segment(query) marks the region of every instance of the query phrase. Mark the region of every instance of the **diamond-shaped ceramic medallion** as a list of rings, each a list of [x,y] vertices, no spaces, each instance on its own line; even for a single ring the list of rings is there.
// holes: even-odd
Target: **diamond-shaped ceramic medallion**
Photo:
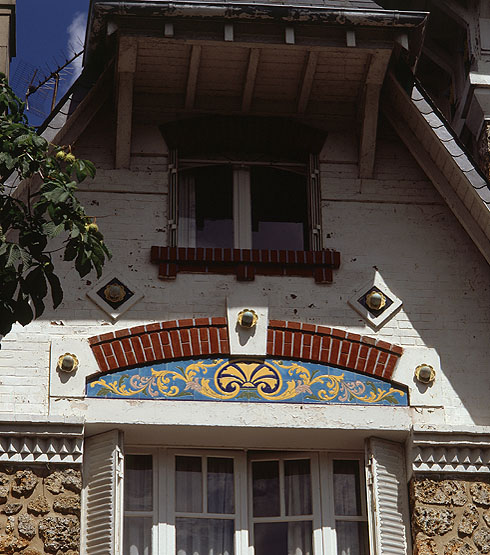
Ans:
[[[402,301],[389,289],[380,275],[376,273],[373,280],[355,291],[353,296],[348,300],[348,304],[355,310],[376,330],[380,329],[402,306]]]
[[[87,293],[87,296],[101,308],[105,313],[109,315],[114,322],[145,295],[140,292],[125,278],[114,277],[103,278],[97,282],[93,289]]]

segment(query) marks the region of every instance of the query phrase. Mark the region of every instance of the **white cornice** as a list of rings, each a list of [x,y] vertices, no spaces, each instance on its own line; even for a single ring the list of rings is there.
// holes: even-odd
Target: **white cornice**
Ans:
[[[490,436],[479,436],[475,434],[440,434],[416,433],[412,436],[409,462],[412,472],[440,472],[463,473],[490,473]]]
[[[58,425],[54,427],[34,425],[28,425],[22,426],[17,424],[10,427],[4,425],[0,426],[0,462],[48,463],[82,464],[83,451],[83,426],[66,426]]]

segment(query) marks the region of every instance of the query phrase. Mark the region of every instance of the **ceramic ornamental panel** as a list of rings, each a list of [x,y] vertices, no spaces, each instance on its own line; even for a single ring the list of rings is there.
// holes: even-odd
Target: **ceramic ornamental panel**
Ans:
[[[179,361],[148,365],[94,377],[87,383],[86,397],[205,401],[276,402],[330,404],[385,405],[408,406],[407,389],[369,376],[321,364],[282,360],[249,360],[208,359]]]

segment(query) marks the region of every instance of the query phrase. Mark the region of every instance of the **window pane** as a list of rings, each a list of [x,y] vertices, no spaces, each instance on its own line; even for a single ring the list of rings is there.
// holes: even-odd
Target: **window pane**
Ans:
[[[151,539],[152,517],[147,517],[143,518],[137,517],[124,517],[124,544],[123,551],[124,555],[151,555]]]
[[[275,168],[267,167],[251,167],[252,226],[252,238],[253,248],[266,249],[277,249],[304,250],[306,245],[307,223],[306,181],[304,176]]]
[[[279,479],[279,461],[257,461],[252,463],[253,499],[253,515],[258,517],[263,516],[280,516]]]
[[[202,512],[202,462],[200,457],[176,456],[176,463],[175,492],[175,503],[176,511],[183,512],[193,512],[197,513]]]
[[[333,466],[334,496],[335,515],[361,515],[360,483],[359,470],[359,460],[334,460]]]
[[[215,458],[211,457],[207,459],[207,482],[208,504],[208,512],[213,513],[231,514],[235,512],[234,501],[234,486],[233,459],[227,458]]]
[[[138,511],[153,511],[153,501],[152,497],[153,485],[152,455],[126,455],[125,460],[125,485],[124,500],[125,510]]]
[[[298,522],[258,523],[254,525],[254,541],[255,555],[312,555],[312,524],[310,520],[306,522]]]
[[[233,555],[234,551],[234,520],[214,519],[176,518],[176,551],[177,555]]]
[[[337,546],[337,555],[366,555],[368,552],[367,537],[367,522],[359,522],[337,521],[336,524]]]
[[[195,170],[196,227],[196,247],[222,247],[233,248],[234,244],[233,237],[233,175],[231,166],[212,166]]]
[[[304,460],[284,460],[285,484],[285,493],[286,515],[307,515],[312,513],[311,485],[310,466],[310,459]]]

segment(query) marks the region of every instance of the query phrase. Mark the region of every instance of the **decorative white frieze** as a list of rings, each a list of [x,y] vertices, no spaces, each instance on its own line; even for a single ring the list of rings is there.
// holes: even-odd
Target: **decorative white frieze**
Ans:
[[[83,453],[83,426],[67,427],[60,427],[50,432],[48,425],[44,432],[37,427],[29,429],[26,425],[24,430],[16,429],[6,429],[3,425],[0,431],[0,462],[53,463],[81,464]]]
[[[427,434],[415,434],[412,439],[412,445],[410,450],[411,468],[413,472],[442,472],[465,473],[488,473],[490,469],[490,437],[479,437],[468,435],[460,435],[453,437],[446,435],[439,437],[435,434],[431,437]]]

